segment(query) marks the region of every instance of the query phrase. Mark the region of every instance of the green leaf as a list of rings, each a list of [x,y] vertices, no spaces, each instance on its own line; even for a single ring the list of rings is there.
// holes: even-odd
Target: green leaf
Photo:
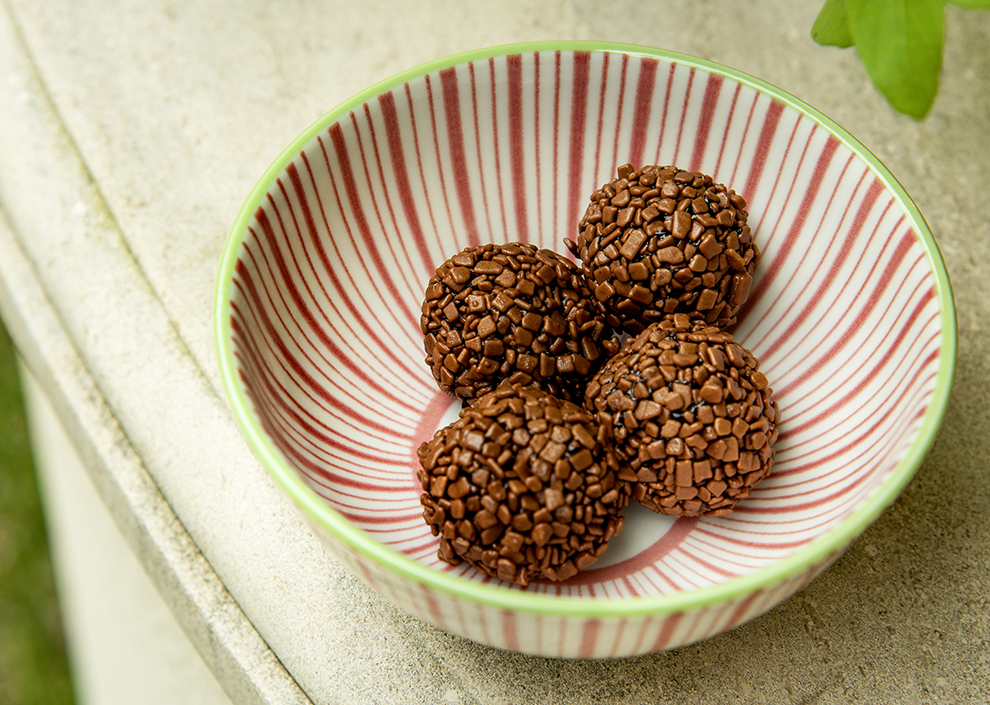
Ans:
[[[949,3],[967,9],[990,9],[990,0],[948,0]]]
[[[811,30],[811,35],[814,41],[822,45],[829,45],[844,48],[854,45],[854,41],[849,25],[846,6],[846,0],[826,0]]]
[[[922,120],[930,109],[938,89],[944,34],[944,10],[942,0],[848,0],[847,5],[849,24],[857,49],[874,84],[898,111]]]

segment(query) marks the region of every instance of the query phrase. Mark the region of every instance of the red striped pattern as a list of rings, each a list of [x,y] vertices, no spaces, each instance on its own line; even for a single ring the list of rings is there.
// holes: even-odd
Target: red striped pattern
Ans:
[[[633,55],[603,52],[540,52],[505,56],[449,67],[384,92],[332,123],[297,154],[258,204],[239,251],[230,307],[236,365],[260,422],[287,461],[320,497],[376,540],[431,568],[472,581],[497,584],[463,565],[454,569],[436,559],[436,543],[420,516],[415,449],[457,411],[437,390],[425,364],[418,318],[424,287],[435,266],[461,248],[481,242],[523,240],[561,251],[591,193],[624,162],[673,163],[709,173],[739,191],[751,202],[751,225],[765,254],[736,336],[761,359],[783,414],[775,471],[730,517],[675,521],[631,510],[624,533],[601,562],[564,584],[532,584],[530,592],[608,600],[666,595],[722,583],[790,556],[838,525],[881,487],[911,446],[933,394],[939,364],[941,313],[928,255],[903,209],[863,161],[817,123],[743,83],[696,68]],[[581,657],[626,655],[679,646],[731,628],[765,611],[804,585],[836,556],[827,557],[781,583],[705,609],[638,619],[525,618],[440,594],[396,575],[328,537],[348,566],[397,603],[441,627],[490,644],[534,653]]]

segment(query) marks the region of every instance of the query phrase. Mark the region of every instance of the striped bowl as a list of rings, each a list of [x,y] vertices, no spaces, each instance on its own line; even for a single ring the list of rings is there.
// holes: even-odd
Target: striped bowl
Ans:
[[[625,656],[678,647],[735,627],[783,601],[825,569],[896,497],[922,462],[943,416],[955,365],[955,317],[949,282],[933,236],[913,202],[884,166],[848,133],[811,107],[758,79],[706,61],[651,48],[597,43],[564,42],[515,45],[471,52],[423,65],[377,84],[330,111],[286,148],[248,196],[226,243],[217,286],[215,320],[221,373],[237,421],[259,459],[342,563],[397,606],[438,627],[496,647],[545,656],[594,658]],[[438,264],[467,245],[521,240],[566,253],[561,240],[573,235],[590,194],[626,162],[670,164],[710,174],[747,198],[754,234],[764,254],[734,335],[761,360],[783,414],[774,472],[728,517],[675,519],[628,507],[625,530],[599,562],[567,582],[513,586],[437,560],[437,542],[420,515],[416,449],[456,415],[459,406],[438,390],[426,365],[418,317],[426,284]]]

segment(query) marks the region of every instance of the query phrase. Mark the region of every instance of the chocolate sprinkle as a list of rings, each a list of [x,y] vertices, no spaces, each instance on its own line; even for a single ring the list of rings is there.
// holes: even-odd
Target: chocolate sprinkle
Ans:
[[[421,320],[427,362],[441,390],[468,402],[496,388],[503,381],[539,387],[555,395],[581,403],[586,382],[619,347],[580,270],[568,258],[527,243],[486,244],[464,249],[441,265],[427,285]]]
[[[437,431],[432,440],[422,444],[418,451],[421,467],[417,475],[424,491],[421,497],[424,518],[440,541],[438,558],[454,565],[466,560],[484,574],[524,586],[534,579],[565,580],[596,561],[605,550],[610,539],[620,534],[624,520],[619,514],[629,501],[634,476],[627,471],[625,480],[620,477],[615,458],[588,411],[531,386],[505,385],[463,408],[457,421]]]
[[[666,314],[684,312],[704,319],[707,323],[723,328],[735,323],[738,310],[749,296],[753,272],[761,255],[747,223],[746,202],[741,196],[704,174],[684,171],[674,166],[645,166],[638,170],[628,163],[617,170],[618,177],[596,190],[579,225],[578,241],[563,240],[571,252],[582,261],[583,270],[609,323],[615,328],[635,335]]]
[[[767,381],[752,353],[734,341],[731,335],[680,313],[654,323],[624,345],[587,386],[586,407],[596,412],[600,425],[610,433],[621,465],[637,475],[632,497],[655,512],[676,516],[726,516],[772,469],[779,411]]]

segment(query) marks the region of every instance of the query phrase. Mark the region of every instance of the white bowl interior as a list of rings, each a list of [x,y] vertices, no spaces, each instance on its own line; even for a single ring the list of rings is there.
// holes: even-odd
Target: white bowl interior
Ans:
[[[419,314],[425,286],[436,266],[463,247],[486,242],[527,241],[565,253],[561,239],[573,236],[589,195],[625,162],[669,164],[709,173],[748,199],[751,225],[764,255],[735,336],[759,357],[783,413],[774,471],[731,516],[673,520],[630,506],[625,530],[599,562],[564,584],[533,583],[526,590],[606,599],[667,594],[715,584],[778,562],[834,528],[883,485],[911,447],[935,390],[942,332],[937,282],[926,250],[904,205],[863,158],[811,117],[731,76],[635,53],[551,51],[487,58],[437,70],[370,97],[321,131],[296,154],[264,195],[240,245],[231,296],[233,347],[242,384],[265,430],[291,466],[325,502],[373,538],[431,569],[458,574],[465,580],[503,585],[463,565],[455,568],[437,560],[437,542],[420,516],[417,446],[456,415],[457,405],[438,390],[424,360]]]

